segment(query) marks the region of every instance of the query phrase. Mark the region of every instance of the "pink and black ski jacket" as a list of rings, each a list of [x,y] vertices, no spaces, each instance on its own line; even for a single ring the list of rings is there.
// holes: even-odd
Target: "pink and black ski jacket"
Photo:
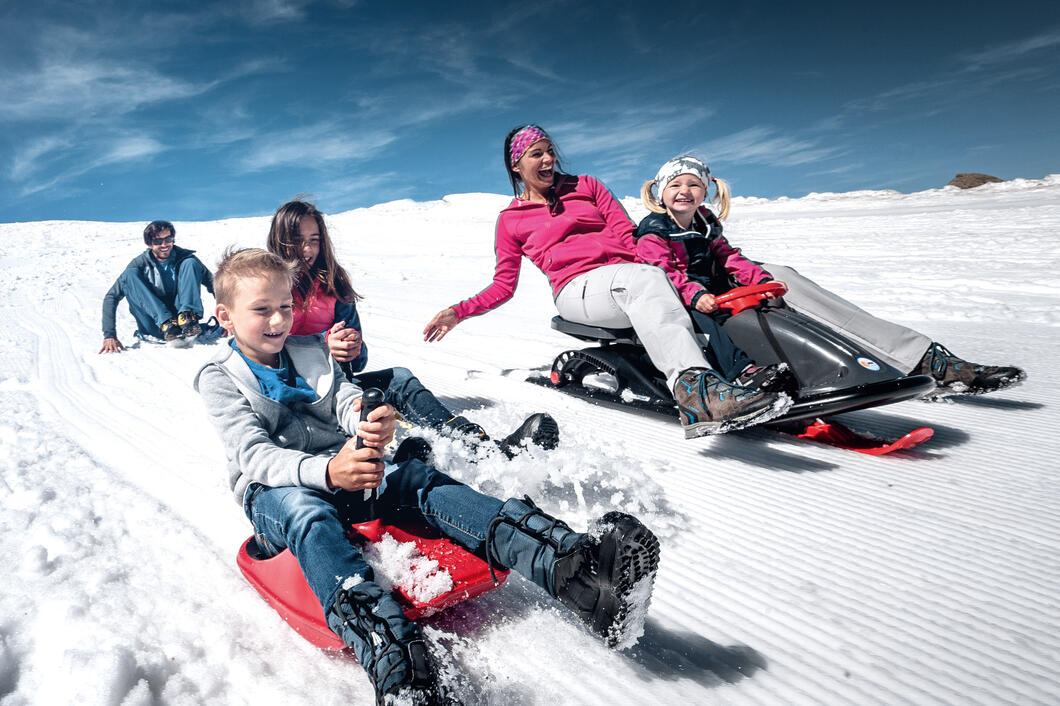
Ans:
[[[683,229],[667,214],[651,213],[641,221],[634,236],[638,261],[659,267],[665,271],[686,305],[692,308],[703,293],[722,294],[731,288],[731,280],[742,286],[771,281],[771,276],[755,264],[742,256],[740,249],[731,246],[722,234],[722,223],[709,209],[702,206],[694,216],[690,229]]]

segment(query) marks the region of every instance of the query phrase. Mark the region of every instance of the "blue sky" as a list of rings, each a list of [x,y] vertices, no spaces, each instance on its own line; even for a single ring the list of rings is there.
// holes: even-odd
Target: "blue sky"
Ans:
[[[417,2],[237,0],[222,3],[21,1],[0,3],[0,221],[83,219],[112,221],[205,220],[270,213],[291,196],[308,193],[326,213],[403,198],[430,200],[452,193],[509,191],[500,156],[504,134],[517,123],[538,122],[552,132],[569,171],[599,176],[620,196],[635,194],[663,161],[682,151],[701,155],[738,195],[772,197],[887,187],[907,192],[942,186],[959,171],[983,171],[1006,179],[1060,173],[1060,6],[1047,2],[788,3],[754,2]]]

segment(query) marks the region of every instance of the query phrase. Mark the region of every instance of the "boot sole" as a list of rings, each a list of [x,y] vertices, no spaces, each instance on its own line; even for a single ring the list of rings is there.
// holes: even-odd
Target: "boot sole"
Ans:
[[[559,429],[558,424],[550,415],[541,422],[538,428],[532,435],[532,442],[547,450],[552,450],[558,447],[559,443]]]
[[[786,394],[778,394],[777,400],[770,406],[741,416],[721,421],[698,422],[684,427],[686,440],[709,435],[723,434],[731,431],[766,422],[787,413],[794,401]]]
[[[612,527],[601,536],[598,572],[599,596],[593,610],[590,626],[594,632],[603,636],[608,647],[622,649],[632,646],[641,635],[659,562],[659,543],[654,534],[637,519],[624,513],[609,512],[599,522],[604,527]]]
[[[544,418],[526,421],[520,427],[507,437],[498,442],[500,449],[509,459],[514,458],[522,448],[521,442],[525,439],[532,443],[537,445],[546,450],[554,450],[559,444],[559,430],[558,423],[549,415],[545,415]],[[512,441],[512,437],[516,437],[518,441]],[[526,435],[529,433],[528,440]]]

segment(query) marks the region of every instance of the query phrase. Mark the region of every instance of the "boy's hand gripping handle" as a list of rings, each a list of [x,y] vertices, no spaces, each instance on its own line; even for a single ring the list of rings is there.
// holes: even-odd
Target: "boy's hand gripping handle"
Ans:
[[[369,388],[362,391],[360,415],[359,422],[365,422],[370,412],[384,403],[384,395],[382,391],[376,388]],[[370,503],[369,508],[374,519],[374,502],[377,492],[375,488],[364,490],[364,500]],[[360,449],[364,447],[363,439],[358,435],[356,439],[355,449]]]

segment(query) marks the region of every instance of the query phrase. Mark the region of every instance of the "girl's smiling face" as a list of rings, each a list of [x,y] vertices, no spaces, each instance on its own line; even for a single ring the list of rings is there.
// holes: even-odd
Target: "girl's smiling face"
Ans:
[[[555,179],[555,172],[556,156],[551,141],[546,138],[532,143],[512,168],[519,176],[523,182],[528,196],[535,193],[541,195],[546,194],[553,184]]]
[[[706,185],[697,177],[691,174],[681,174],[668,182],[662,191],[661,197],[663,205],[671,215],[685,227],[690,223],[693,215],[706,198]]]
[[[298,225],[298,239],[297,252],[308,267],[312,268],[316,262],[320,252],[320,228],[315,218],[309,215],[300,217]]]

